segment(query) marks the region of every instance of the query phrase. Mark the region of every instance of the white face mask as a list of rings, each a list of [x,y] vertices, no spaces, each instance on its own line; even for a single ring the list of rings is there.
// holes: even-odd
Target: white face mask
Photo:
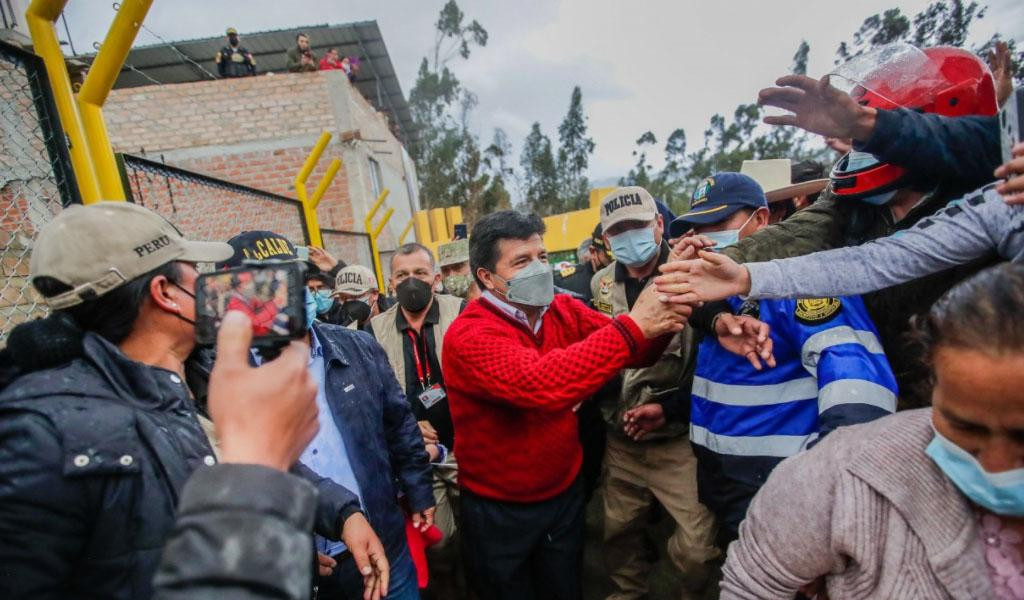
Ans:
[[[740,228],[706,233],[704,235],[716,243],[713,249],[718,250],[734,245],[739,241],[740,232],[747,226],[756,213],[755,210],[748,218]]]

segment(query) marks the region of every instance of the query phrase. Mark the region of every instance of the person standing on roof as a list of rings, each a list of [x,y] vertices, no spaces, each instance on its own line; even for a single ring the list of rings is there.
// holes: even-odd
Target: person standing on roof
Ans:
[[[231,27],[226,30],[228,44],[221,48],[215,58],[219,76],[223,78],[230,78],[254,76],[257,74],[254,57],[248,50],[240,44],[240,39],[236,29]]]

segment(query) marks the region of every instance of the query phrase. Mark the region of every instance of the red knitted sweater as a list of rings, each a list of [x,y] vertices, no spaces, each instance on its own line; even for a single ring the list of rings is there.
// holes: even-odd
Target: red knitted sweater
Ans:
[[[536,335],[484,299],[474,300],[450,326],[444,339],[442,370],[454,425],[460,485],[480,496],[504,501],[534,502],[552,498],[568,488],[577,476],[582,459],[574,407],[591,396],[622,368],[652,364],[664,349],[666,339],[647,340],[633,320],[624,315],[612,320],[567,295],[556,295]]]

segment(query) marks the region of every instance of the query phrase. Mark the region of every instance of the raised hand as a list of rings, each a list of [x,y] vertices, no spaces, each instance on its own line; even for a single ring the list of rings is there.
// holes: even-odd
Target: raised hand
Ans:
[[[776,80],[776,86],[759,91],[758,104],[777,107],[792,113],[792,115],[768,116],[764,118],[765,124],[795,126],[826,137],[866,141],[874,131],[876,112],[873,108],[862,106],[851,96],[832,86],[827,75],[818,80],[802,75],[787,75]]]
[[[666,263],[660,267],[661,275],[655,278],[654,285],[658,292],[659,300],[664,303],[687,304],[693,305],[702,302],[708,302],[748,293],[750,289],[750,279],[748,270],[724,254],[702,251],[696,259]]]
[[[995,45],[994,49],[988,53],[988,63],[992,72],[996,90],[997,106],[1002,106],[1012,93],[1014,88],[1013,79],[1012,59],[1007,42],[1003,41],[999,41]]]
[[[312,263],[325,273],[331,271],[340,262],[324,249],[313,246],[309,246],[309,258]]]
[[[714,319],[714,329],[720,345],[727,350],[733,353],[746,358],[757,371],[763,370],[762,360],[770,367],[774,368],[776,363],[773,353],[773,342],[770,336],[770,327],[765,323],[751,316],[722,313]]]

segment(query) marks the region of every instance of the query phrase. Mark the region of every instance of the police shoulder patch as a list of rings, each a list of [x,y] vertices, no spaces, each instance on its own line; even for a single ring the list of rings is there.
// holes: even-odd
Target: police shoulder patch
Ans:
[[[841,309],[841,302],[839,298],[830,298],[801,299],[797,301],[794,313],[797,320],[806,324],[817,325],[828,321],[834,317]]]
[[[576,273],[576,268],[575,264],[570,266],[567,266],[560,269],[560,275],[563,279],[571,276]]]

